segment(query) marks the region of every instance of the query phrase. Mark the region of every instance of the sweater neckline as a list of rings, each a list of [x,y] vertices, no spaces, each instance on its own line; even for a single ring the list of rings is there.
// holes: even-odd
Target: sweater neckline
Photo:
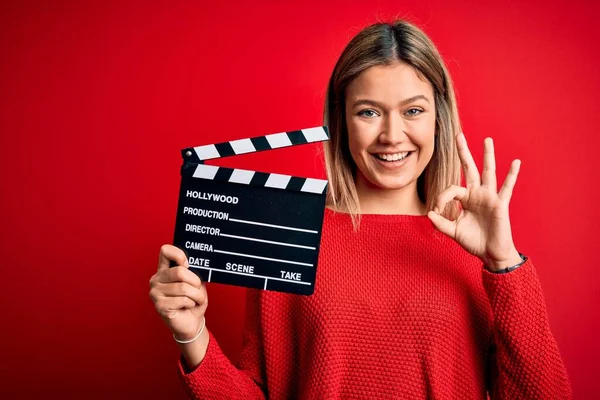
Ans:
[[[419,215],[397,214],[374,214],[364,213],[360,215],[361,223],[370,221],[379,223],[384,222],[390,223],[405,222],[417,222],[430,221],[428,215]],[[325,206],[325,213],[332,217],[344,218],[350,220],[351,218],[349,213],[335,211]]]

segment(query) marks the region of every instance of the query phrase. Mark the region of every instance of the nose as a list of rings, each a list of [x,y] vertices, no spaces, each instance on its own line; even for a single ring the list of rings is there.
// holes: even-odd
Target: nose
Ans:
[[[405,122],[401,116],[394,113],[387,114],[387,116],[383,126],[383,129],[379,136],[379,140],[381,143],[393,145],[401,142],[405,140],[407,136],[406,131],[407,131],[407,127]]]

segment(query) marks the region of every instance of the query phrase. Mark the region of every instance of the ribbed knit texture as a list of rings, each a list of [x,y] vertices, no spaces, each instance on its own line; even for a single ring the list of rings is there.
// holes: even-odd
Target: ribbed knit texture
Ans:
[[[359,232],[353,231],[349,216],[326,209],[315,290],[311,297],[248,289],[242,353],[236,368],[222,353],[212,332],[205,360],[192,372],[186,371],[184,359],[180,359],[179,372],[191,397],[199,399],[310,399],[314,398],[413,399],[486,399],[489,394],[492,399],[554,399],[571,398],[570,384],[558,350],[549,328],[542,291],[531,259],[509,274],[493,274],[484,270],[480,260],[464,251],[457,243],[436,230],[426,216],[363,215]]]

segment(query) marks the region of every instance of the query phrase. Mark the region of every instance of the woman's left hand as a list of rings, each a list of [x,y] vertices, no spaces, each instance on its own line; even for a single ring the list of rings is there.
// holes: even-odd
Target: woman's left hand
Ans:
[[[520,167],[520,160],[514,160],[511,164],[509,172],[501,189],[497,192],[494,149],[492,139],[487,137],[484,141],[484,155],[483,172],[480,177],[478,169],[468,148],[464,134],[462,132],[457,135],[457,146],[466,181],[466,187],[453,185],[441,192],[435,201],[434,211],[429,211],[428,216],[437,229],[455,240],[468,252],[480,258],[489,269],[496,271],[517,264],[522,261],[513,243],[509,215],[509,204]],[[444,208],[448,202],[456,199],[462,204],[462,209],[456,220],[450,221],[439,214]]]

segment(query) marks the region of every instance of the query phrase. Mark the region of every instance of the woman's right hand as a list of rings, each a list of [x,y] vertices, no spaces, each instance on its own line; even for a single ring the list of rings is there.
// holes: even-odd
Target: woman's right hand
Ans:
[[[188,340],[194,338],[202,327],[204,315],[208,304],[206,286],[196,274],[189,270],[189,265],[185,253],[180,249],[171,245],[163,245],[160,250],[157,272],[150,279],[150,290],[149,295],[155,305],[157,311],[178,340]],[[171,260],[175,263],[175,267],[170,267]]]

